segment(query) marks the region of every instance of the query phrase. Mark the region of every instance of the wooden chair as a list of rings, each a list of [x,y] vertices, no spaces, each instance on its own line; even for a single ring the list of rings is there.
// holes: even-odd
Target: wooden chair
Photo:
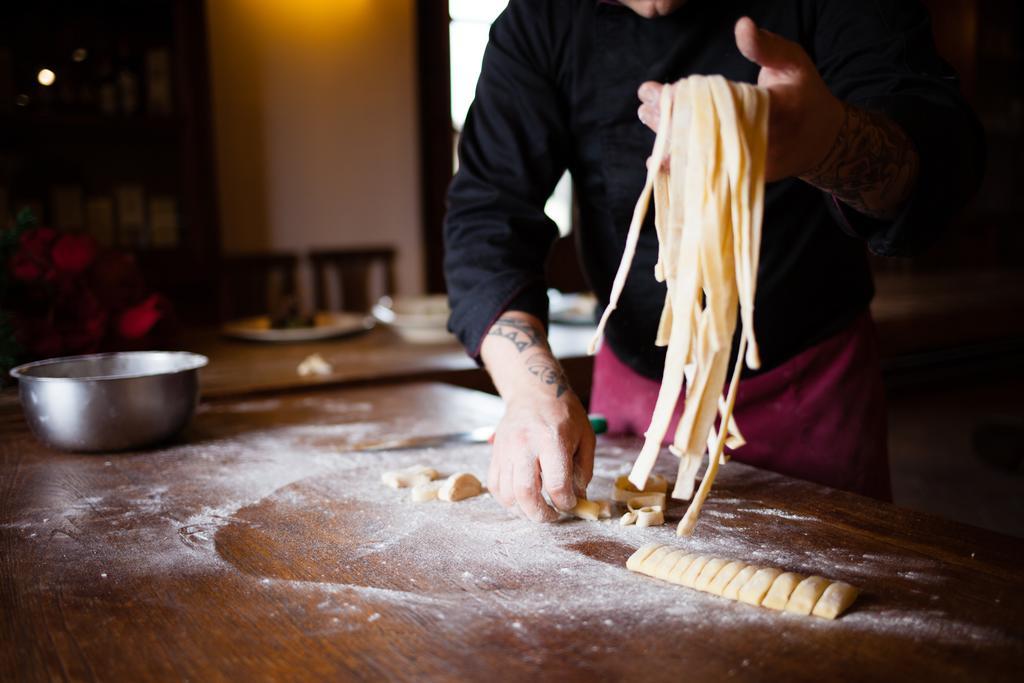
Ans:
[[[222,259],[220,297],[221,320],[230,320],[236,318],[270,314],[295,301],[297,296],[297,271],[299,260],[298,254],[287,252],[267,252],[263,253],[244,253],[225,255]]]
[[[315,306],[317,311],[339,310],[367,312],[381,295],[393,294],[395,287],[394,265],[396,253],[392,247],[360,247],[354,248],[312,250],[309,254],[313,272]],[[332,281],[338,285],[338,306],[332,306],[330,294]]]

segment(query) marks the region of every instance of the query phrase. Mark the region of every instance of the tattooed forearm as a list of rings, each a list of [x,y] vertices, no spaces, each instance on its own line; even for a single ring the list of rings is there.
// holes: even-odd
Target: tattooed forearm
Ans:
[[[570,388],[563,370],[552,354],[542,327],[528,320],[511,316],[506,316],[498,319],[488,331],[487,336],[508,340],[518,352],[510,358],[521,358],[526,371],[546,386],[554,387],[556,397],[561,398]],[[507,368],[508,360],[501,361],[499,357],[493,357],[486,362],[494,377],[494,368],[491,363],[499,363]],[[504,343],[497,342],[499,348],[512,352]]]
[[[898,124],[883,115],[844,104],[844,120],[834,144],[822,162],[800,177],[808,183],[833,194],[847,205],[867,215],[882,219],[894,217],[910,197],[918,176],[919,157],[911,141]]]
[[[547,385],[555,387],[557,397],[561,397],[569,388],[568,381],[563,370],[556,360],[548,354],[543,352],[538,352],[527,359],[527,370],[542,382]]]
[[[525,321],[513,318],[499,318],[489,330],[488,335],[500,337],[507,339],[514,344],[519,353],[538,346],[546,346],[546,342],[541,332]]]

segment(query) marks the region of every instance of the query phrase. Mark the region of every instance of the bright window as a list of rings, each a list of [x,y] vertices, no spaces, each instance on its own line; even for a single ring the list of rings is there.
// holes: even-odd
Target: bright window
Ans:
[[[507,0],[449,0],[449,11],[451,19],[449,31],[451,76],[451,116],[456,138],[461,131],[470,105],[473,99],[491,24],[507,5]],[[545,213],[554,220],[563,236],[570,233],[572,220],[572,185],[568,172],[560,180],[545,207]],[[459,161],[455,155],[456,166]]]

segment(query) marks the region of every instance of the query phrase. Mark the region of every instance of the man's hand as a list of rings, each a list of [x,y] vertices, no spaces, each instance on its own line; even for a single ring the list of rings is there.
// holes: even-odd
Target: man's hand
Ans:
[[[562,370],[547,344],[541,323],[526,313],[508,312],[492,325],[481,349],[482,358],[506,404],[506,412],[496,431],[487,484],[493,496],[505,507],[520,511],[533,521],[553,521],[559,515],[543,498],[545,492],[556,509],[570,510],[584,494],[592,475],[595,437],[584,408],[569,386]]]
[[[843,103],[832,95],[807,54],[800,45],[757,27],[751,19],[744,17],[735,25],[735,37],[740,53],[760,67],[758,85],[767,89],[770,96],[770,112],[766,174],[768,182],[795,176],[816,187],[830,193],[854,209],[879,219],[893,219],[907,202],[916,184],[919,168],[919,157],[912,143],[900,126],[885,116]],[[656,131],[660,116],[659,101],[662,84],[646,81],[639,88],[638,95],[642,102],[637,113],[641,121]]]
[[[748,59],[762,67],[758,77],[758,85],[767,89],[770,94],[769,142],[766,173],[768,182],[792,176],[799,176],[811,170],[825,158],[836,139],[844,117],[842,103],[831,94],[809,57],[800,45],[757,27],[751,19],[744,17],[735,25],[735,38],[740,52]],[[638,112],[641,121],[656,132],[660,116],[659,103],[661,84],[649,81],[640,86],[638,95],[642,102]]]
[[[561,398],[548,396],[520,397],[510,400],[503,418],[497,428],[488,479],[488,487],[497,500],[507,508],[520,511],[533,521],[552,521],[559,516],[545,501],[541,493],[545,491],[556,509],[569,511],[584,494],[592,472],[595,438],[584,409],[575,394],[570,392]]]

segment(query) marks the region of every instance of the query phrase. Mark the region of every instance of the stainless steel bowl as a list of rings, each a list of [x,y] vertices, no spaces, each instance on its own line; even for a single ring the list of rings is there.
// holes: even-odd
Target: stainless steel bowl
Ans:
[[[20,396],[27,422],[38,437],[55,448],[72,451],[112,451],[138,448],[158,443],[176,435],[188,422],[196,409],[199,387],[198,370],[209,362],[205,356],[187,352],[141,351],[89,355],[51,359],[25,364],[12,369],[10,374],[18,380]]]

